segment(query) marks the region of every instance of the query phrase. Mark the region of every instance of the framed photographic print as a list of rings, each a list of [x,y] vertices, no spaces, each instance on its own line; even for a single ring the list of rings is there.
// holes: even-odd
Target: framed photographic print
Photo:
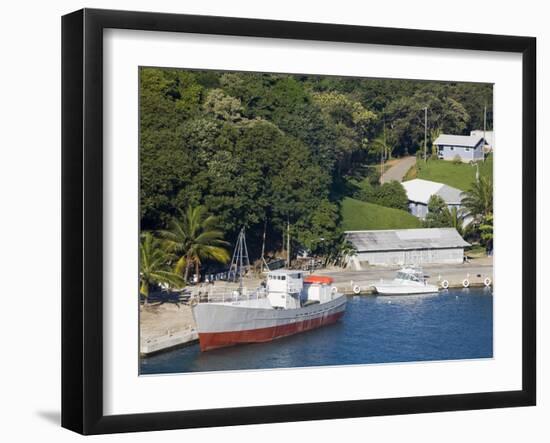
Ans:
[[[536,317],[535,38],[231,18],[84,9],[62,17],[63,187],[62,426],[84,434],[92,434],[535,405],[536,397]]]

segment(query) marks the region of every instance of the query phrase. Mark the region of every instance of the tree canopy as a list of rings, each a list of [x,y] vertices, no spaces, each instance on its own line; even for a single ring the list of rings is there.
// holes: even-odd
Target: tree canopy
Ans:
[[[143,67],[140,71],[140,214],[142,231],[169,231],[179,214],[191,207],[199,207],[216,218],[218,229],[230,243],[236,238],[241,227],[246,226],[251,254],[257,256],[265,228],[268,252],[284,248],[283,234],[290,224],[292,245],[321,254],[342,243],[340,212],[341,199],[354,193],[345,191],[347,176],[364,176],[365,167],[378,163],[381,153],[414,153],[423,143],[424,107],[428,107],[429,138],[432,142],[439,132],[465,133],[482,125],[484,104],[489,110],[488,129],[492,126],[492,85],[298,75],[204,71]],[[406,198],[400,184],[388,184],[376,189],[376,203],[393,208],[406,209]]]

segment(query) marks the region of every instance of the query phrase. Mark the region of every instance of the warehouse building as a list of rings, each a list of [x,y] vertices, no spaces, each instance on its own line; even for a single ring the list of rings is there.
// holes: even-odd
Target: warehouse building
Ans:
[[[354,247],[357,253],[349,259],[349,266],[358,270],[365,265],[391,266],[400,265],[445,264],[454,264],[463,262],[465,247],[470,246],[459,234],[455,228],[427,228],[423,229],[377,230],[353,231],[346,231],[346,238]]]

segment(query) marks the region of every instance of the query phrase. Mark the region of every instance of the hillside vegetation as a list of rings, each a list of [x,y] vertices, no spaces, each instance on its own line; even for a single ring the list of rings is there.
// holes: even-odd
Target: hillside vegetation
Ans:
[[[342,226],[344,230],[368,230],[391,229],[400,229],[417,228],[421,227],[421,221],[406,211],[382,206],[366,202],[351,198],[345,198],[342,202],[341,208]]]
[[[426,128],[428,149],[439,133],[465,134],[484,125],[481,110],[487,102],[487,126],[492,129],[492,84],[484,84],[238,72],[206,71],[143,67],[139,69],[140,175],[140,229],[156,238],[143,242],[144,251],[155,252],[155,239],[168,231],[180,238],[177,248],[181,265],[177,271],[188,270],[192,261],[197,274],[199,267],[224,262],[221,255],[214,257],[207,251],[192,258],[189,238],[177,226],[186,226],[202,248],[202,240],[194,226],[204,224],[204,231],[215,233],[216,247],[232,251],[241,228],[245,228],[250,257],[275,256],[290,246],[291,255],[302,249],[318,256],[333,257],[346,249],[342,229],[377,229],[419,226],[420,222],[406,212],[406,195],[399,185],[378,186],[380,160],[414,154],[423,145]],[[419,174],[442,181],[457,174],[435,169],[454,165],[434,165],[434,170],[419,170]],[[474,169],[464,164],[465,183],[452,183],[463,190],[474,175]],[[428,110],[427,128],[424,119],[425,106]],[[363,185],[366,176],[371,189]],[[166,243],[165,238],[159,238],[159,245]],[[183,221],[196,220],[193,226]]]

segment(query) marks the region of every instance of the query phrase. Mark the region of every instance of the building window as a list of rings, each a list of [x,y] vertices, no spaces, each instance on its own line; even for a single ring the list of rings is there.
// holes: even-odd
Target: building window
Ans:
[[[470,151],[470,148],[465,148],[465,151],[468,152]]]
[[[450,148],[451,151],[454,151],[454,147],[452,145]]]

